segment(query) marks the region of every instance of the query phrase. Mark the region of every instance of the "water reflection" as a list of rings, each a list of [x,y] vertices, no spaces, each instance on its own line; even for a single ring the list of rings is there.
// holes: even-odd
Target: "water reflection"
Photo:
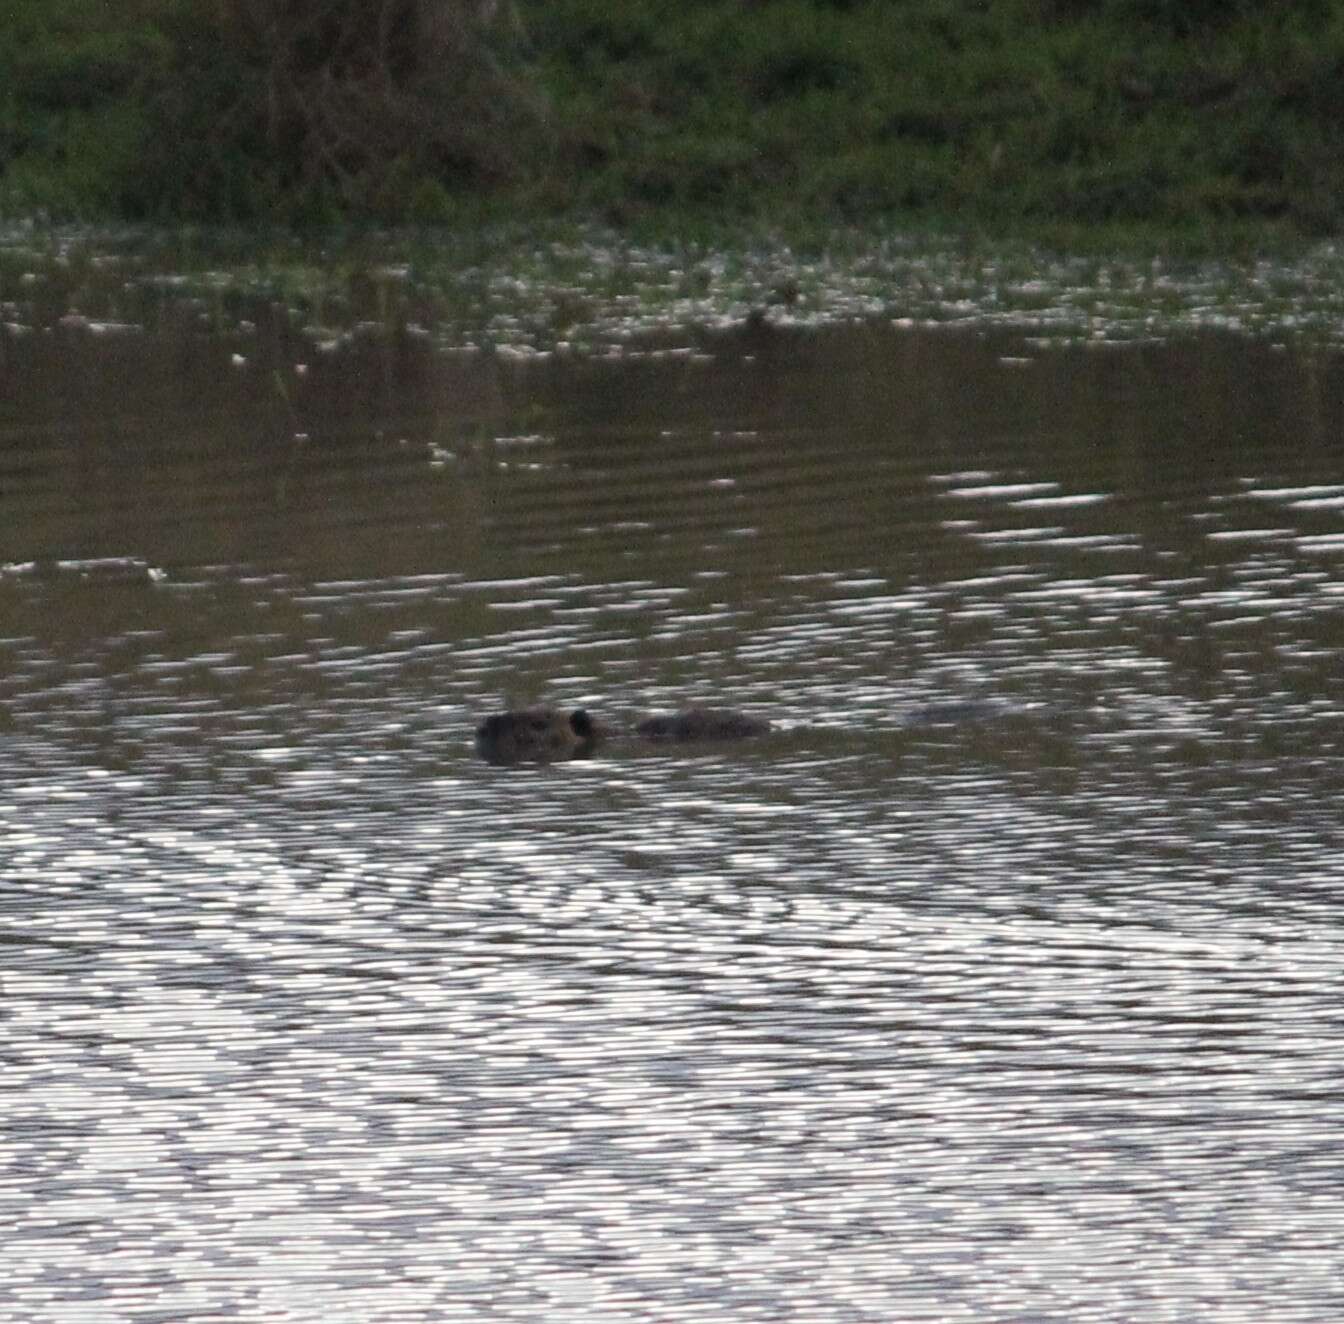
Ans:
[[[4,423],[0,496],[0,862],[7,1086],[0,1319],[613,1320],[1170,1319],[1324,1321],[1337,1317],[1338,1105],[1340,678],[1337,364],[1230,339],[1099,352],[1036,348],[1019,336],[868,329],[709,358],[445,367],[414,346],[399,377],[369,376],[356,348],[299,427],[230,378],[210,381],[208,418],[166,368],[131,411],[112,377]],[[641,713],[730,704],[773,721],[762,739],[667,749],[633,739],[503,773],[476,758],[473,732],[485,713],[543,703],[632,727]]]

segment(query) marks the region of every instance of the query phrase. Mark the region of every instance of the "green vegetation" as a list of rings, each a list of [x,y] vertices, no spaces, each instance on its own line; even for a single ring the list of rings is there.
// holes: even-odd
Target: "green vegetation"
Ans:
[[[98,0],[9,0],[0,17],[0,205],[11,214],[40,210],[59,215],[167,219],[325,221],[349,217],[414,218],[443,211],[456,192],[503,189],[520,177],[533,144],[543,140],[540,94],[514,71],[517,30],[503,26],[497,4],[479,0],[143,0],[116,7]]]
[[[1336,231],[1344,213],[1344,122],[1335,108],[1344,71],[1344,0],[1299,0],[1274,6],[1231,0],[629,0],[151,0],[111,7],[96,0],[11,0],[0,18],[0,208],[11,214],[217,220],[444,219],[485,200],[502,211],[604,215],[623,224],[675,216],[802,226],[892,219],[1022,229],[1058,226],[1269,227],[1285,235]]]

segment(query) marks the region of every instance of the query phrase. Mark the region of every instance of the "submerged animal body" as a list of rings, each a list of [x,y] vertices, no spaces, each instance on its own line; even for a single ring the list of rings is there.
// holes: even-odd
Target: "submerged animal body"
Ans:
[[[483,758],[492,763],[547,762],[584,756],[591,753],[598,736],[597,728],[587,711],[579,709],[567,714],[549,708],[531,708],[492,715],[482,722],[476,732],[476,750]]]
[[[639,722],[635,728],[638,734],[651,740],[677,742],[730,740],[762,735],[770,730],[770,722],[734,710],[697,707],[670,714],[655,716]]]

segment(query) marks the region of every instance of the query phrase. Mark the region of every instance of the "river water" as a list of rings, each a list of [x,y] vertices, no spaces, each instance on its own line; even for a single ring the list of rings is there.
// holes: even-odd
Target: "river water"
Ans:
[[[1343,1312],[1344,1149],[1341,867],[1344,370],[1338,350],[1214,333],[1124,344],[1051,343],[1014,329],[882,323],[819,330],[721,329],[587,356],[450,353],[374,332],[315,352],[262,325],[245,351],[216,337],[67,325],[4,340],[0,446],[0,1045],[0,1321],[537,1321],[553,1324],[888,1324],[892,1321],[1336,1321]],[[663,750],[620,739],[586,760],[500,769],[472,753],[475,722],[504,705],[584,706],[616,722],[693,703],[731,703],[776,722],[772,734],[742,745]]]

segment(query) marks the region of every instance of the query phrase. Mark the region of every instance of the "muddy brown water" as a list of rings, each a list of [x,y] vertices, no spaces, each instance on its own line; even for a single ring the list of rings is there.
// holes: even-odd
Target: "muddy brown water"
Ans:
[[[0,402],[0,1049],[0,1322],[37,1320],[760,1321],[1335,1321],[1344,1309],[1337,1230],[1344,1222],[1341,610],[1344,606],[1344,373],[1338,352],[1220,335],[1088,349],[996,330],[878,326],[793,334],[719,334],[612,356],[453,354],[372,332],[318,354],[265,332],[243,352],[219,339],[58,329],[5,339]],[[474,723],[506,702],[584,706],[620,720],[689,703],[732,703],[777,725],[749,745],[667,750],[628,743],[552,767],[492,768],[471,752]]]

